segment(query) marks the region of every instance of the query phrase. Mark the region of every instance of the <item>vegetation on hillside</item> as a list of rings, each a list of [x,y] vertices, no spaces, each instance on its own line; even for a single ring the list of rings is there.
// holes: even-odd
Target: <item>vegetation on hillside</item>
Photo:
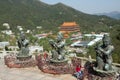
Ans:
[[[38,0],[0,0],[0,26],[1,30],[6,29],[1,25],[6,22],[10,24],[12,30],[16,31],[16,26],[20,25],[27,29],[35,29],[36,26],[43,26],[41,27],[45,30],[53,30],[58,31],[58,28],[63,22],[68,21],[76,21],[80,26],[82,32],[99,31],[107,31],[108,27],[112,24],[114,25],[114,23],[118,20],[114,20],[105,16],[99,16],[86,14],[82,12],[76,10],[61,3],[60,3],[53,5],[49,5],[42,2]],[[106,29],[103,29],[104,28]]]

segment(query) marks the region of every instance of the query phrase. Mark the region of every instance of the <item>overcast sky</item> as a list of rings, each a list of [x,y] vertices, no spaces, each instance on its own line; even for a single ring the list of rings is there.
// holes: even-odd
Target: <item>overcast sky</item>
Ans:
[[[78,10],[86,13],[92,14],[97,13],[110,12],[115,11],[119,11],[120,13],[120,0],[41,0],[41,1],[46,3],[49,4],[55,4],[59,2],[61,2]]]

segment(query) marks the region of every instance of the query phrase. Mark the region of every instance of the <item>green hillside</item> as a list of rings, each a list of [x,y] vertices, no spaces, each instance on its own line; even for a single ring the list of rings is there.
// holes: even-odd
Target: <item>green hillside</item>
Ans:
[[[103,27],[106,28],[111,24],[111,21],[117,21],[104,16],[98,16],[86,14],[76,10],[61,3],[60,3],[53,5],[49,5],[39,1],[40,0],[0,0],[0,25],[2,29],[2,24],[5,22],[9,23],[12,27],[11,27],[14,31],[17,25],[19,25],[23,26],[28,29],[33,29],[37,26],[43,26],[43,29],[48,29],[48,30],[52,29],[56,29],[57,30],[60,25],[65,21],[75,21],[80,25],[81,29],[81,31],[104,31],[108,29],[103,29]],[[101,23],[100,24],[102,18],[104,18],[103,22]],[[104,22],[106,23],[103,23]]]

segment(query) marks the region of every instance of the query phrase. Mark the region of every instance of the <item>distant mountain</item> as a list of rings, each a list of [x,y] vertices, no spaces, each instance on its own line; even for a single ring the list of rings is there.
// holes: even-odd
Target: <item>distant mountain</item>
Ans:
[[[44,30],[49,30],[47,31],[54,30],[54,31],[58,30],[58,28],[63,22],[70,21],[74,21],[81,26],[80,27],[80,28],[82,32],[101,31],[106,31],[108,27],[107,25],[112,25],[116,24],[117,21],[105,16],[99,16],[87,14],[74,9],[61,3],[58,3],[54,5],[50,5],[42,2],[39,0],[0,0],[0,30],[5,29],[2,25],[2,24],[6,22],[10,24],[12,30],[16,31],[16,26],[21,25],[19,26],[23,26],[26,29],[31,29],[31,30],[35,29],[36,26],[42,26]]]
[[[105,15],[112,18],[119,19],[120,19],[120,12],[116,11],[108,13],[97,13],[97,15]]]

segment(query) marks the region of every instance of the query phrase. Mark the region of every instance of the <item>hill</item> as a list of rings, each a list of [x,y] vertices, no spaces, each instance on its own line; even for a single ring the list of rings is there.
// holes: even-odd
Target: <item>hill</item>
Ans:
[[[53,5],[49,5],[38,0],[0,0],[0,25],[1,29],[4,29],[4,27],[2,27],[2,24],[6,22],[10,24],[11,25],[11,29],[16,30],[16,26],[18,25],[23,26],[27,29],[33,29],[37,26],[42,26],[44,30],[58,30],[58,27],[65,21],[75,21],[80,25],[81,29],[81,31],[87,32],[90,31],[106,31],[109,25],[113,25],[116,24],[116,20],[114,20],[105,16],[99,16],[86,14],[82,12],[76,10],[72,8],[61,3],[60,3]],[[102,28],[104,27],[105,29]],[[112,22],[114,23],[111,23]]]
[[[104,13],[98,13],[95,15],[105,15],[112,18],[116,19],[120,19],[120,12],[116,11],[112,11],[114,12]]]

